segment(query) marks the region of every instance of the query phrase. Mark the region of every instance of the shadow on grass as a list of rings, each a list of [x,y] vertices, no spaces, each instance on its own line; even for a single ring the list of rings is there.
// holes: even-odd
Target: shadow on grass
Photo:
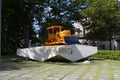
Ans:
[[[30,68],[41,67],[43,65],[42,62],[37,63],[39,62],[29,61],[24,61],[26,60],[19,62],[15,62],[15,60],[14,60],[5,59],[1,61],[0,64],[0,71],[7,71],[16,70],[20,70],[24,68]],[[40,63],[41,63],[41,64],[40,65]]]
[[[52,58],[48,60],[43,62],[39,61],[31,60],[26,61],[24,60],[19,62],[15,62],[15,60],[10,60],[10,58],[14,57],[18,57],[16,56],[11,56],[13,57],[9,56],[6,56],[8,57],[4,56],[3,59],[2,63],[1,61],[0,64],[0,71],[6,71],[15,70],[19,70],[23,68],[34,68],[44,66],[44,64],[47,65],[45,64],[52,66],[53,65],[68,66],[80,66],[84,64],[82,64],[83,62],[84,61],[88,59],[83,59],[76,62],[72,62],[62,57]],[[93,61],[97,60],[98,61],[104,61],[104,59],[98,58],[94,58]]]
[[[83,65],[83,61],[85,60],[82,60],[75,62],[60,60],[62,61],[56,60],[48,60],[43,62],[32,60],[25,61],[25,60],[21,62],[16,62],[13,60],[5,59],[7,60],[3,60],[0,64],[0,71],[7,71],[16,70],[20,70],[24,68],[34,68],[48,65],[50,66],[54,65],[65,66],[79,66]],[[94,64],[94,61],[96,62],[97,60],[97,62],[100,61],[104,61],[104,59],[94,59],[94,60],[93,59],[91,63]]]
[[[19,70],[20,68],[20,67],[12,63],[1,62],[0,65],[0,71],[6,71],[15,70]]]

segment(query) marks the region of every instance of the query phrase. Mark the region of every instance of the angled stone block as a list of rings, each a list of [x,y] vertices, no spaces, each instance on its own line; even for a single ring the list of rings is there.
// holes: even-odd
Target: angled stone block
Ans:
[[[29,58],[34,60],[43,61],[47,60],[54,57],[58,55],[63,57],[71,61],[77,61],[84,58],[94,54],[97,53],[97,47],[82,45],[76,44],[72,44],[74,45],[65,45],[51,46],[46,46],[34,47],[30,48],[18,49],[17,51],[17,55],[20,56]]]

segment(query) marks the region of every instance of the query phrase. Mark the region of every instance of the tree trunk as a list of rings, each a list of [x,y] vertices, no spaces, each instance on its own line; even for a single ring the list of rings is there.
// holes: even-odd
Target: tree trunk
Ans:
[[[112,46],[111,39],[109,41],[109,50],[112,50]]]
[[[0,60],[1,58],[1,18],[2,6],[2,0],[0,0]]]
[[[25,27],[24,34],[25,32],[25,40],[24,47],[27,48],[29,47],[29,27],[27,27],[29,26]]]
[[[83,27],[83,37],[85,37],[85,27]]]

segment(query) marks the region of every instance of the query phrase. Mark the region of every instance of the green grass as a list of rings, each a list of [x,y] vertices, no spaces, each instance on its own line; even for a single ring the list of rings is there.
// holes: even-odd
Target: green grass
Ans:
[[[91,80],[98,80],[99,76],[101,75],[101,71],[105,68],[107,69],[108,73],[107,72],[109,79],[110,80],[114,80],[114,70],[116,69],[120,70],[120,50],[116,51],[104,50],[99,50],[97,54],[96,54],[92,56],[98,59],[92,61],[90,64],[85,64],[81,61],[75,62],[62,62],[58,61],[54,62],[50,61],[41,62],[37,61],[33,61],[29,60],[30,61],[25,61],[25,60],[21,62],[14,62],[16,61],[9,59],[11,58],[15,58],[19,56],[14,55],[10,55],[2,56],[2,65],[0,65],[5,67],[0,68],[0,70],[5,71],[7,71],[9,68],[9,71],[15,70],[19,72],[19,71],[23,70],[23,73],[17,77],[20,77],[24,75],[29,74],[28,72],[30,72],[35,73],[33,72],[38,71],[38,76],[42,74],[46,74],[50,73],[50,74],[42,79],[39,80],[48,80],[48,78],[53,77],[55,76],[53,75],[59,74],[64,71],[67,70],[68,72],[63,73],[63,77],[62,75],[61,80],[62,80],[66,77],[72,75],[74,75],[75,72],[80,69],[84,68],[82,72],[79,74],[77,75],[79,75],[78,80],[82,80],[83,77],[87,74],[92,72],[91,68],[92,69],[95,65],[96,68],[95,73],[97,74],[93,75],[93,79]],[[31,77],[35,78],[37,76],[35,75]],[[27,70],[25,73],[24,70]],[[71,71],[71,67],[73,67],[72,69]],[[29,80],[29,79],[30,78],[26,79]],[[69,70],[70,68],[70,72]],[[32,71],[29,71],[30,70]]]
[[[100,58],[108,59],[115,60],[120,60],[120,50],[98,50],[98,54],[97,52],[94,56],[93,54],[93,57]]]
[[[96,68],[95,73],[97,74],[93,75],[93,80],[98,80],[99,77],[101,73],[99,73],[103,70],[102,69],[106,68],[108,72],[108,76],[106,77],[109,77],[109,80],[114,80],[114,69],[117,68],[119,72],[120,68],[120,61],[118,60],[112,60],[106,59],[102,60],[94,60],[89,64],[85,64],[82,62],[72,62],[66,63],[68,62],[55,62],[47,61],[43,62],[33,61],[27,61],[19,62],[9,61],[11,62],[7,61],[3,61],[3,62],[6,66],[7,67],[5,70],[5,66],[2,70],[5,71],[3,70],[7,71],[8,65],[11,70],[8,71],[16,70],[16,72],[18,72],[22,70],[23,70],[23,72],[22,74],[17,77],[21,77],[21,76],[29,74],[29,72],[33,71],[31,72],[33,73],[37,71],[38,71],[38,74],[31,77],[35,78],[35,77],[40,75],[43,74],[48,74],[49,72],[49,75],[44,77],[43,80],[48,80],[49,77],[54,77],[54,75],[60,74],[62,72],[66,70],[69,71],[64,73],[63,72],[61,79],[62,80],[66,77],[72,75],[74,75],[75,72],[79,70],[78,69],[82,69],[81,73],[77,75],[79,76],[78,79],[78,80],[82,80],[83,77],[87,74],[92,72],[93,67],[96,67],[95,70]],[[26,72],[24,72],[25,69]],[[16,68],[17,67],[19,68]],[[82,68],[85,68],[83,69]]]

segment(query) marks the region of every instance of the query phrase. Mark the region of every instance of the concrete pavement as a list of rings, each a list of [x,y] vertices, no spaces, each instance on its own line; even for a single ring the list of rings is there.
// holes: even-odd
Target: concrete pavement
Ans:
[[[110,60],[94,60],[89,64],[85,64],[82,62],[74,62],[70,63],[60,62],[37,62],[33,61],[15,62],[4,62],[0,64],[0,80],[120,80],[120,61]]]

